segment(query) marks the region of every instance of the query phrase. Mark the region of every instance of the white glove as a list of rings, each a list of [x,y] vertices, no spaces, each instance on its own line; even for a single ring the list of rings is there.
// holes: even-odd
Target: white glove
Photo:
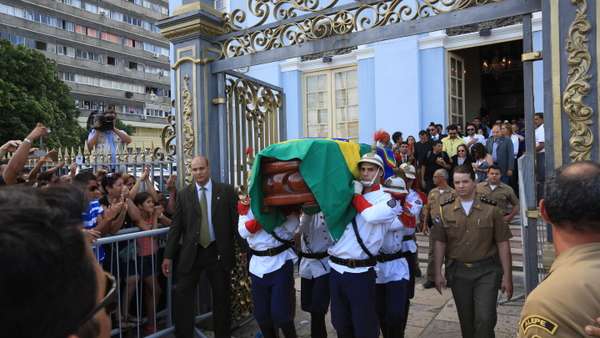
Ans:
[[[353,180],[353,184],[354,194],[358,194],[361,195],[363,191],[363,184],[360,182],[356,180]]]

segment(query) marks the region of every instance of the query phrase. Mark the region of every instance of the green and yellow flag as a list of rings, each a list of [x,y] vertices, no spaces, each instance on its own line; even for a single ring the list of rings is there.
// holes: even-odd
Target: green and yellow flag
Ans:
[[[351,204],[353,193],[351,182],[358,174],[357,164],[363,154],[372,150],[369,145],[334,139],[323,139],[309,138],[307,139],[295,139],[272,145],[264,149],[257,154],[254,162],[249,183],[249,194],[251,198],[251,208],[254,215],[264,229],[270,232],[276,227],[283,223],[285,216],[276,208],[271,208],[269,212],[262,212],[263,206],[262,177],[260,171],[262,157],[269,157],[284,161],[295,159],[301,160],[299,171],[307,185],[315,197],[323,213],[333,239],[339,239],[344,231],[346,226],[355,215],[355,211]]]

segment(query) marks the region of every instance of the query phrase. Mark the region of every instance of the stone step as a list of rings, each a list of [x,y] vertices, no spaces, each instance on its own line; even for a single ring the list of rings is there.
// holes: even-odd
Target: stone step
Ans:
[[[513,270],[518,271],[522,271],[523,267],[523,246],[521,234],[521,228],[520,224],[511,224],[510,229],[513,236],[510,240],[511,251],[512,255],[512,261]],[[418,255],[419,264],[422,269],[426,269],[427,265],[429,245],[429,240],[428,236],[421,233],[416,234],[416,239],[419,250]]]

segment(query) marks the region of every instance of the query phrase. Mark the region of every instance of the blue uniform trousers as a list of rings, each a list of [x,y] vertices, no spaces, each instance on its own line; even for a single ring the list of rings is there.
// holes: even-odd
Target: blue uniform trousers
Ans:
[[[376,303],[377,313],[382,333],[384,338],[397,338],[404,337],[404,323],[406,322],[407,312],[406,304],[408,300],[408,294],[409,280],[402,280],[400,281],[394,281],[383,284],[376,284]]]
[[[325,318],[329,305],[330,297],[329,274],[326,274],[313,279],[301,278],[301,306],[302,310],[311,313],[311,338],[322,338],[327,337],[327,333],[325,323]]]
[[[341,274],[332,269],[330,273],[331,313],[332,323],[337,333],[339,338],[377,338],[379,335],[379,329],[375,306],[375,283],[376,275],[373,268],[363,273],[345,273]]]
[[[252,284],[251,292],[254,304],[254,316],[260,327],[265,337],[270,337],[275,327],[282,329],[286,337],[295,336],[295,333],[286,334],[288,330],[293,330],[294,326],[293,324],[294,304],[292,297],[294,297],[293,260],[288,260],[280,269],[266,274],[261,278],[250,273]]]
[[[418,260],[417,253],[407,253],[406,258],[409,268],[409,281],[407,287],[407,294],[408,296],[405,301],[405,315],[402,324],[403,332],[407,324],[408,315],[410,306],[410,299],[414,298],[415,290],[415,277],[416,271],[418,267]]]

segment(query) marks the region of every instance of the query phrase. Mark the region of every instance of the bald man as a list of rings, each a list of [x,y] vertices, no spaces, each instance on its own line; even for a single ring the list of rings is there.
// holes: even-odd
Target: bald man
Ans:
[[[234,265],[234,242],[237,236],[238,215],[236,210],[237,198],[233,186],[211,181],[209,163],[207,157],[199,156],[192,159],[191,168],[193,182],[177,193],[176,209],[168,237],[162,267],[163,273],[168,277],[172,272],[172,260],[177,258],[176,284],[174,290],[174,304],[175,332],[177,338],[194,338],[194,310],[195,290],[202,272],[206,272],[213,294],[213,319],[216,338],[230,337],[231,318],[230,311],[230,272]]]
[[[600,274],[600,192],[600,164],[588,161],[580,161],[560,167],[547,182],[545,194],[539,205],[542,218],[551,226],[554,240],[553,244],[556,256],[548,275],[528,296],[522,310],[518,337],[544,338],[549,337],[586,337],[594,332],[585,326],[594,323],[600,304],[600,284],[597,279]]]

